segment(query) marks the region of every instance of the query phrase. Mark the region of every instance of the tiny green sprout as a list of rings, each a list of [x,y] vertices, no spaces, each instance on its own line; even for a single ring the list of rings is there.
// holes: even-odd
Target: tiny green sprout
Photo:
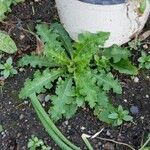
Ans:
[[[141,45],[141,41],[138,39],[136,39],[128,43],[129,45],[130,50],[138,50]]]
[[[0,73],[5,79],[9,77],[9,76],[13,76],[13,75],[17,74],[17,70],[15,69],[14,68],[12,64],[13,64],[12,58],[10,56],[6,61],[6,63],[2,64],[0,64]]]
[[[133,117],[129,115],[129,111],[125,110],[124,111],[121,105],[119,105],[117,110],[116,111],[111,113],[111,114],[108,115],[108,118],[113,120],[113,125],[115,126],[119,126],[124,123],[123,122],[123,121],[127,121],[128,122],[133,120]]]
[[[141,53],[141,57],[138,59],[139,63],[139,68],[143,68],[150,69],[150,55],[147,55],[143,50]]]
[[[0,126],[0,134],[3,130],[3,127],[1,123]]]
[[[29,138],[28,146],[29,150],[37,150],[35,149],[40,148],[42,150],[50,150],[51,148],[47,146],[45,146],[43,140],[37,138],[36,136],[32,135],[30,139]]]

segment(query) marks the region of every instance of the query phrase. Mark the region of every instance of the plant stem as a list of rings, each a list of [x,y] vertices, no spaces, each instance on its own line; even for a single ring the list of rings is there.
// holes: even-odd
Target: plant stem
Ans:
[[[55,132],[51,129],[49,125],[44,119],[42,115],[41,113],[40,115],[40,113],[35,106],[34,109],[35,109],[38,116],[46,130],[51,137],[58,145],[62,150],[74,150],[71,148],[62,141]]]
[[[66,138],[58,129],[49,117],[48,114],[47,114],[38,100],[35,93],[30,95],[31,101],[36,111],[37,109],[38,113],[39,114],[43,117],[40,119],[42,121],[41,119],[44,119],[45,124],[49,125],[45,127],[47,130],[47,127],[54,131],[55,134],[64,142],[74,150],[80,150],[80,148],[71,143],[67,138],[66,140]]]
[[[133,147],[125,143],[116,141],[114,140],[105,138],[97,137],[98,139],[106,141],[113,142],[113,143],[126,146],[132,150],[135,150]]]
[[[88,139],[87,139],[89,136],[85,134],[82,134],[82,138],[86,145],[89,150],[94,150]]]
[[[145,148],[150,141],[150,138],[148,138],[148,139],[144,144],[139,150],[143,150],[143,148]]]

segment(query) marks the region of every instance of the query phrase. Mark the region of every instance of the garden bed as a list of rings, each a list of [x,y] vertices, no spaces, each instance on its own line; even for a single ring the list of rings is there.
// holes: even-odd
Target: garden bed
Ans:
[[[88,108],[83,109],[78,111],[78,112],[72,119],[68,120],[64,120],[60,121],[57,125],[63,133],[65,135],[73,141],[77,145],[85,149],[84,144],[81,138],[82,133],[93,135],[102,129],[104,130],[100,135],[100,137],[126,143],[132,146],[136,149],[138,149],[145,138],[150,131],[150,113],[149,109],[150,105],[150,71],[142,71],[136,78],[132,79],[126,76],[119,76],[123,89],[123,94],[118,96],[119,95],[110,95],[115,105],[121,105],[129,109],[133,106],[137,107],[139,109],[137,113],[133,115],[134,119],[134,123],[125,123],[120,127],[112,127],[99,121],[92,113]],[[19,74],[12,78],[8,79],[4,82],[4,85],[1,89],[0,100],[1,104],[0,109],[0,123],[3,128],[2,134],[1,132],[2,143],[0,146],[0,150],[27,150],[27,142],[30,137],[33,134],[42,139],[50,146],[55,150],[59,149],[49,137],[44,130],[42,126],[39,122],[29,102],[27,101],[22,101],[18,98],[18,94],[20,90],[23,86],[25,79],[32,76],[33,72],[31,68],[19,69]],[[36,24],[41,21],[43,22],[50,23],[58,19],[56,11],[54,6],[54,2],[50,2],[49,0],[38,0],[36,1],[26,0],[26,2],[13,7],[12,12],[7,15],[7,19],[5,20],[5,24],[1,24],[0,28],[10,33],[10,34],[15,41],[19,50],[18,54],[13,57],[17,60],[23,53],[29,53],[36,50],[36,40],[34,36],[26,31],[21,29],[22,27],[25,29],[34,29]],[[95,150],[125,150],[128,148],[126,146],[115,144],[106,140],[96,138],[90,141]],[[148,51],[150,50],[150,39],[147,39],[145,42],[147,46],[145,50]],[[150,29],[150,22],[149,20],[144,30]],[[141,49],[143,49],[143,45],[141,45],[135,56],[139,54]],[[133,57],[133,61],[135,61],[137,57]]]

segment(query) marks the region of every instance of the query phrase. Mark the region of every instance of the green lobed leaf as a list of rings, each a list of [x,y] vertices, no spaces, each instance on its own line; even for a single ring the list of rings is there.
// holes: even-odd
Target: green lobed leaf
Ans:
[[[138,59],[139,63],[139,67],[142,68],[150,69],[150,55],[147,55],[143,50],[141,53],[141,57]]]
[[[123,122],[123,120],[118,118],[116,124],[117,122],[116,126],[120,126]]]
[[[50,108],[49,112],[51,116],[52,119],[56,121],[64,116],[64,117],[69,118],[73,116],[71,115],[74,115],[77,109],[77,104],[75,102],[75,88],[73,87],[73,83],[72,78],[67,78],[63,81],[64,80],[60,81],[60,82],[57,86],[56,91],[56,95],[51,97],[52,103],[53,106],[51,107]]]
[[[125,59],[123,60],[129,59],[127,58],[131,55],[129,50],[127,48],[123,48],[116,45],[113,46],[109,48],[104,49],[104,56],[109,59],[113,59],[113,63],[117,63],[118,62],[122,60],[120,59]]]
[[[13,76],[13,75],[17,74],[17,70],[15,68],[14,70],[13,64],[12,66],[13,61],[11,57],[9,57],[4,64],[0,64],[0,73],[5,79],[9,77],[9,76]]]
[[[18,65],[22,67],[30,65],[30,66],[34,67],[34,68],[38,66],[39,68],[43,67],[47,67],[50,68],[51,67],[55,67],[59,65],[55,63],[51,60],[51,59],[41,55],[37,55],[31,54],[33,55],[28,56],[30,55],[26,55],[21,58],[18,63]]]
[[[118,111],[117,109],[118,113],[120,113],[120,114],[124,112],[122,105],[119,105],[118,107]]]
[[[77,72],[74,75],[75,80],[76,88],[79,94],[85,97],[85,101],[87,101],[90,107],[93,108],[96,104],[98,101],[98,96],[99,88],[100,87],[96,86],[93,76],[93,75],[89,69],[88,71],[82,72],[81,73]]]
[[[35,73],[34,78],[33,80],[27,79],[24,85],[24,89],[23,87],[19,95],[20,98],[25,99],[29,97],[32,93],[39,93],[43,91],[44,91],[45,87],[46,88],[50,89],[52,86],[52,82],[57,79],[57,78],[63,74],[63,70],[51,70],[48,69],[44,70],[42,74],[38,71]]]
[[[95,107],[94,114],[102,121],[109,124],[113,124],[114,122],[114,120],[109,118],[109,114],[110,116],[111,112],[114,112],[116,110],[114,106],[113,108],[113,105],[108,101],[106,101],[105,104],[105,106],[103,107],[99,105],[96,105]]]
[[[50,42],[51,39],[53,39],[51,35],[52,32],[51,31],[48,25],[44,24],[39,24],[36,26],[37,32],[37,33],[40,37],[44,43],[46,43]],[[52,33],[54,34],[52,35],[55,36],[56,39],[57,35],[57,34]]]
[[[129,115],[125,115],[123,118],[124,121],[132,121],[133,119],[133,117]]]
[[[118,114],[114,112],[114,113],[109,114],[108,117],[108,118],[113,119],[117,119],[118,118]]]
[[[137,75],[138,74],[138,70],[134,65],[133,66],[129,60],[123,60],[123,58],[120,62],[116,63],[111,63],[111,65],[114,69],[119,71],[121,73],[132,75]]]
[[[108,91],[112,89],[113,89],[113,92],[120,94],[122,93],[122,88],[118,80],[116,79],[114,79],[114,77],[112,73],[111,72],[107,73],[104,72],[106,71],[100,71],[99,73],[95,74],[95,78],[96,76],[98,86],[103,88],[104,91]]]
[[[109,37],[110,34],[106,32],[98,32],[97,34],[86,32],[87,33],[80,34],[79,37],[79,42],[74,43],[75,52],[73,57],[75,62],[79,64],[80,64],[81,67],[84,68],[88,65],[90,61],[97,52],[98,51],[100,46],[102,47],[106,41]]]
[[[100,56],[96,55],[95,54],[94,59],[98,69],[100,70],[104,69],[105,70],[110,71],[110,60],[104,56]]]
[[[55,63],[63,64],[67,65],[70,60],[68,56],[67,55],[66,51],[63,46],[63,44],[59,39],[59,34],[55,33],[57,32],[52,32],[52,30],[48,28],[49,27],[44,24],[40,24],[36,26],[37,31],[38,35],[39,35],[44,43],[44,54],[49,58],[53,60],[54,60]]]
[[[17,50],[16,44],[15,43],[10,36],[2,31],[0,31],[0,53],[1,51],[6,53],[11,54],[15,53]]]

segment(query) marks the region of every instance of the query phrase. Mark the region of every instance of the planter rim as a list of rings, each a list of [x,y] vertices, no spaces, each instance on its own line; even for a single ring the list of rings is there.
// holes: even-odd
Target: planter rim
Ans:
[[[130,1],[134,1],[132,0],[128,0],[123,3],[119,4],[115,4],[105,5],[97,4],[93,4],[85,2],[78,0],[73,0],[71,1],[76,1],[76,2],[81,4],[82,5],[86,5],[88,7],[92,6],[97,7],[116,7],[114,6],[118,7],[122,5],[128,4],[129,2]]]
[[[108,47],[114,44],[121,45],[131,40],[131,38],[140,33],[144,26],[148,18],[150,11],[150,3],[147,2],[150,0],[146,0],[147,4],[147,6],[143,14],[139,15],[138,11],[136,11],[138,7],[138,1],[132,0],[126,0],[126,3],[119,4],[113,5],[98,5],[87,3],[77,0],[56,0],[56,4],[60,19],[65,28],[68,32],[70,36],[73,40],[78,41],[78,36],[79,34],[87,31],[90,32],[95,33],[99,31],[107,32],[111,32],[109,39],[105,42],[105,47]]]

